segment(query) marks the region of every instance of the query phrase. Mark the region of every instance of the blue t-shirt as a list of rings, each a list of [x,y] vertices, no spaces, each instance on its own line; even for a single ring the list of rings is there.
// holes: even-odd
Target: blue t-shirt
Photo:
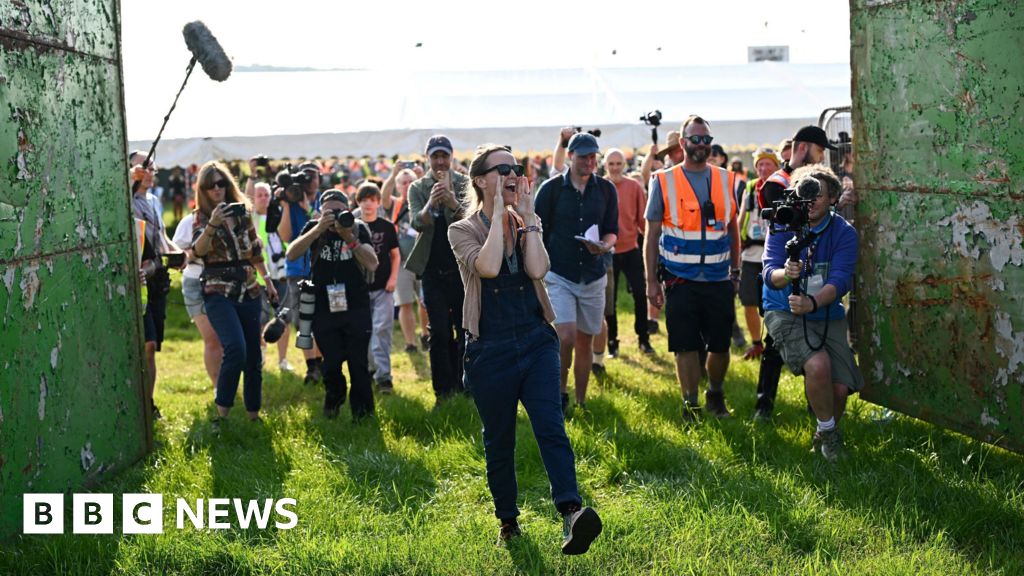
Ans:
[[[833,214],[812,231],[820,234],[809,247],[801,251],[801,260],[809,263],[807,272],[801,280],[803,291],[813,294],[826,284],[832,284],[838,293],[835,301],[827,307],[820,307],[815,313],[805,315],[809,320],[824,320],[827,312],[829,320],[843,319],[846,315],[840,299],[851,289],[858,250],[859,240],[856,230],[839,215]],[[787,257],[785,245],[795,234],[791,232],[769,231],[763,258],[763,275],[764,281],[763,294],[764,310],[790,311],[788,299],[792,292],[791,285],[787,283],[783,289],[774,289],[769,282],[773,270],[784,268]]]
[[[292,242],[297,238],[310,220],[312,215],[302,208],[301,204],[289,202],[289,212],[291,227],[293,234]],[[308,250],[302,257],[295,260],[286,260],[285,271],[287,277],[309,278],[311,273],[309,253]]]

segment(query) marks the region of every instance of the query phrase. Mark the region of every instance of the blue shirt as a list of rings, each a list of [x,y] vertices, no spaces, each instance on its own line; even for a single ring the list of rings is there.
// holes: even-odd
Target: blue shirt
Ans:
[[[826,284],[833,284],[837,293],[835,301],[827,307],[821,307],[815,312],[805,316],[811,320],[824,320],[827,312],[830,321],[844,318],[845,314],[841,299],[851,288],[860,239],[855,229],[839,215],[834,213],[812,231],[820,234],[810,246],[801,252],[801,260],[808,262],[807,271],[800,281],[805,293],[811,278],[820,277],[822,287]],[[764,310],[790,311],[788,299],[792,292],[789,282],[783,289],[773,289],[769,280],[774,270],[784,268],[787,257],[785,245],[795,234],[791,232],[769,231],[763,256],[763,275],[764,281],[763,294]],[[807,254],[813,250],[809,259]]]
[[[293,235],[292,242],[297,238],[310,220],[310,214],[302,208],[301,204],[289,202],[289,214]],[[309,278],[311,274],[309,253],[308,250],[302,257],[295,260],[286,260],[285,271],[287,277]]]
[[[611,182],[595,175],[591,175],[582,194],[572,185],[569,170],[563,175],[555,176],[543,183],[538,191],[535,201],[535,210],[544,228],[544,241],[551,263],[551,271],[574,283],[590,283],[606,275],[606,267],[601,256],[592,255],[581,241],[575,240],[575,236],[584,236],[588,228],[597,224],[600,238],[608,234],[618,234],[618,197],[616,189]]]

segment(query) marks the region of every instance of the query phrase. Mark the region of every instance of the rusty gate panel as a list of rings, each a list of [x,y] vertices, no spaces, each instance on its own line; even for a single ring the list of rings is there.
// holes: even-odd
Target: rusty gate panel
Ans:
[[[857,287],[861,315],[858,326],[860,363],[868,383],[864,398],[1011,449],[1024,452],[1024,181],[1024,58],[1024,2],[1001,0],[944,0],[925,2],[854,0],[851,4],[855,177],[861,200],[856,216],[862,242]]]
[[[144,456],[149,440],[144,410],[141,312],[126,172],[126,147],[116,0],[61,2],[42,0],[0,2],[0,537],[20,531],[22,492],[69,492],[95,482]]]

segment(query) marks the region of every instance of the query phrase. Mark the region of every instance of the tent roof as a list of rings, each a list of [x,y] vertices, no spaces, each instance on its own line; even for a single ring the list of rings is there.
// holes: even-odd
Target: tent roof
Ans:
[[[691,113],[698,113],[711,122],[718,141],[728,144],[776,143],[801,125],[814,121],[824,108],[850,102],[850,73],[848,64],[755,63],[743,65],[659,68],[480,71],[412,71],[396,73],[382,70],[317,71],[237,71],[224,84],[197,77],[185,91],[157,152],[163,165],[202,161],[215,157],[247,157],[258,152],[276,156],[318,156],[421,153],[424,140],[433,132],[449,133],[458,149],[469,149],[484,141],[498,141],[523,150],[549,149],[555,142],[557,127],[569,124],[603,129],[603,145],[638,146],[650,142],[649,130],[638,121],[641,114],[659,108],[664,114],[661,137]],[[166,111],[164,99],[149,93],[126,97],[132,148],[145,148],[151,135],[138,133],[142,129],[155,132]]]

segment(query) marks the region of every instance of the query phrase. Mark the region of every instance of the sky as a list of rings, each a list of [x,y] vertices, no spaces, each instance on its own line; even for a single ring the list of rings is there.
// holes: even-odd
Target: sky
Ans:
[[[172,102],[191,56],[182,39],[181,28],[191,20],[203,20],[237,67],[258,65],[301,68],[390,70],[398,77],[406,71],[641,67],[746,64],[748,46],[788,45],[792,63],[845,63],[849,61],[849,9],[847,0],[803,0],[651,3],[651,8],[640,8],[641,4],[523,0],[511,3],[458,0],[446,2],[364,2],[193,0],[164,1],[121,0],[122,44],[129,139],[146,138],[161,122],[142,101]],[[213,82],[199,72],[189,83]]]

